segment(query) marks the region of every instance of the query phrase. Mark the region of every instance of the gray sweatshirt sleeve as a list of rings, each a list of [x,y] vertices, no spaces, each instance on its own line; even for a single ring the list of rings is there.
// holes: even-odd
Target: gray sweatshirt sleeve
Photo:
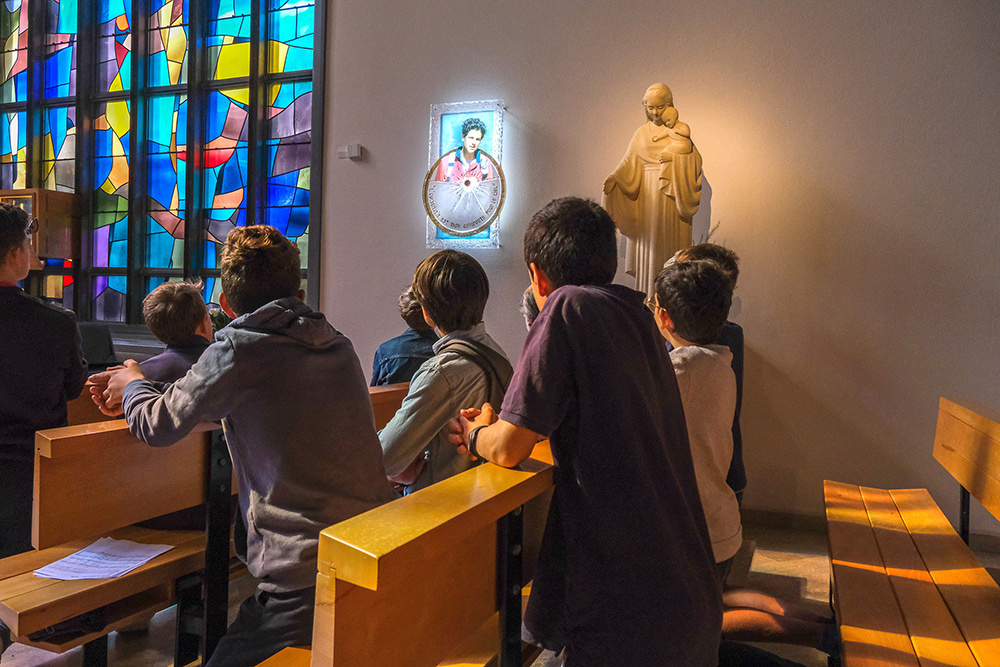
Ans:
[[[146,443],[155,446],[166,446],[176,442],[188,434],[200,421],[218,421],[227,416],[243,397],[245,383],[240,381],[238,370],[234,362],[234,349],[228,340],[210,346],[186,375],[164,389],[147,380],[134,380],[127,385],[123,394],[125,416],[131,432]]]

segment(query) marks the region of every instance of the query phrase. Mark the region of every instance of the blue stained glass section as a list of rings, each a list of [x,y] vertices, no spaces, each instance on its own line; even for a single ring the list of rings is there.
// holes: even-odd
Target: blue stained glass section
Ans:
[[[59,10],[54,32],[66,34],[69,33],[76,33],[78,28],[78,22],[77,3],[70,0],[58,3]]]
[[[129,23],[131,26],[131,2],[125,2],[125,0],[105,0],[107,1],[98,3],[99,7],[99,21],[102,23],[110,21],[114,19],[118,16],[124,14],[129,18]]]

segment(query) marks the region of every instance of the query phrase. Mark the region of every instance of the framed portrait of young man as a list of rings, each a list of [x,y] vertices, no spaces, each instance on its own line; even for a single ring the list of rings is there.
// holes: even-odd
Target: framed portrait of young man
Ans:
[[[423,200],[427,216],[427,248],[499,248],[498,222],[506,196],[506,181],[501,165],[503,133],[503,100],[491,100],[431,105],[429,167],[423,183]]]

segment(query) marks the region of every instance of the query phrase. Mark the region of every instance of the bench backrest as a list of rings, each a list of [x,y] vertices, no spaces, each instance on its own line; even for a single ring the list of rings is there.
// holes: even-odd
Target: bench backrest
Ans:
[[[103,533],[206,502],[207,457],[212,430],[219,428],[216,424],[202,424],[192,433],[174,445],[160,448],[150,447],[131,434],[124,420],[113,420],[36,432],[34,496],[32,541],[35,548],[42,549]]]
[[[941,463],[952,476],[996,518],[1000,520],[1000,422],[1000,416],[990,414],[988,410],[978,406],[973,410],[942,397],[940,401],[938,419],[933,453],[936,460]]]
[[[32,543],[39,550],[77,539],[93,536],[206,502],[207,460],[212,430],[220,428],[213,424],[203,424],[175,445],[160,448],[147,446],[130,433],[124,419],[113,419],[36,432],[35,474]],[[408,390],[408,383],[370,388],[377,429],[385,425],[399,407]],[[93,405],[87,393],[76,400]]]
[[[389,422],[401,405],[402,401],[408,393],[409,383],[400,383],[369,388],[377,430],[381,429]]]
[[[80,396],[67,402],[67,422],[69,426],[112,420],[116,418],[103,415],[93,401],[89,390],[90,386],[88,383],[84,388]]]
[[[521,582],[529,579],[545,519],[552,481],[551,456],[546,443],[539,443],[532,458],[515,471],[485,464],[324,530],[320,539],[312,662],[313,667],[379,665],[436,666],[498,611],[497,572],[498,520],[524,505],[524,569]],[[520,592],[520,582],[512,585]]]

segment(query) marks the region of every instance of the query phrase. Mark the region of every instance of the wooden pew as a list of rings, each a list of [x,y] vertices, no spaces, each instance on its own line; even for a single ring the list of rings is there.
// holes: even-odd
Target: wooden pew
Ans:
[[[186,577],[203,571],[207,590],[202,632],[209,654],[225,630],[230,551],[229,508],[232,469],[219,426],[205,423],[179,442],[167,448],[151,448],[130,434],[123,419],[41,431],[36,434],[35,486],[32,539],[37,550],[0,561],[0,619],[10,628],[13,640],[60,653],[84,644],[85,664],[106,664],[107,633],[177,602],[179,591],[187,590]],[[83,548],[101,536],[174,546],[171,550],[120,578],[74,581],[61,581],[34,577],[33,570]],[[207,530],[203,531],[160,531],[141,528],[130,524],[208,502]],[[103,629],[80,636],[33,640],[28,636],[98,609],[108,623]],[[179,635],[181,649],[177,658],[189,662],[197,656],[199,639],[186,630]]]
[[[486,464],[326,529],[321,535],[316,610],[312,649],[286,649],[261,665],[269,667],[339,667],[404,665],[415,667],[530,664],[539,651],[519,641],[523,586],[532,576],[552,489],[552,459],[545,441],[519,469],[510,470]]]
[[[408,393],[409,383],[400,383],[369,388],[376,424],[376,429],[380,430],[389,422],[401,405],[402,401]]]
[[[863,667],[878,665],[967,665],[971,667],[1000,664],[1000,590],[925,489],[885,490],[826,481],[824,485],[832,575],[832,597],[842,640],[842,659],[844,667]],[[934,457],[996,517],[1000,519],[1000,423],[943,398],[940,402]]]
[[[130,434],[124,420],[111,420],[37,432],[36,437],[35,483],[32,538],[36,551],[0,560],[0,619],[11,629],[12,640],[61,653],[83,644],[86,664],[105,665],[108,633],[174,604],[180,603],[176,665],[187,664],[200,652],[207,657],[226,629],[230,561],[229,499],[232,492],[231,462],[218,425],[203,424],[180,442],[165,448],[149,447]],[[142,567],[117,579],[62,582],[34,577],[33,570],[73,553],[104,535],[146,543],[171,544],[175,547]],[[207,531],[160,531],[141,528],[132,524],[202,503],[208,503]],[[59,640],[32,640],[27,636],[99,608],[109,621],[102,631]],[[408,384],[374,388],[371,393],[379,429],[390,419],[406,395]],[[206,586],[205,605],[200,604],[202,579]],[[190,632],[191,624],[202,626],[197,632]]]

